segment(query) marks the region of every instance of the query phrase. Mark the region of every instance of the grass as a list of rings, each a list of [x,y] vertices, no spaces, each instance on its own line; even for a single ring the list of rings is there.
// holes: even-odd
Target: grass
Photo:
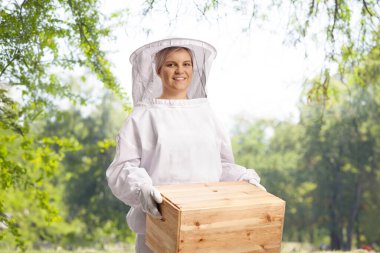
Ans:
[[[111,253],[109,252],[116,253],[134,253],[134,251],[119,250],[115,251],[107,251],[88,249],[83,249],[81,250],[72,251],[60,250],[28,250],[25,252],[30,253]],[[0,250],[1,253],[14,253],[16,252],[12,250],[10,251],[4,251]],[[19,252],[18,250],[17,252]]]
[[[315,250],[311,244],[294,242],[285,242],[283,243],[282,244],[282,248],[281,253],[328,253],[369,253],[368,251],[357,249],[359,250],[345,251],[320,251],[316,249]]]
[[[86,249],[78,249],[74,251],[69,251],[61,249],[29,250],[25,252],[29,253],[111,253],[109,252],[116,253],[134,253],[133,245],[119,245],[117,246],[109,246],[104,249],[106,250]],[[282,245],[282,249],[281,253],[339,253],[344,251],[320,251],[313,249],[312,245],[294,242],[283,242]],[[368,253],[368,251],[362,250],[354,250],[350,251],[346,251],[343,253]],[[0,248],[0,253],[14,253],[14,250],[1,250]]]
[[[77,249],[73,251],[65,250],[60,248],[56,249],[33,250],[28,250],[25,252],[30,253],[111,253],[109,252],[116,253],[134,253],[134,246],[132,245],[128,245],[125,244],[121,245],[116,245],[108,246],[103,250],[92,249],[90,248]],[[13,250],[4,250],[0,249],[0,253],[15,253],[15,251]]]

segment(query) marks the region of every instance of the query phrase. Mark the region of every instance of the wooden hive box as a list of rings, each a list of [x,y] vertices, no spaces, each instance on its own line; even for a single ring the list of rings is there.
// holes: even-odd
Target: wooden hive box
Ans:
[[[210,253],[215,252],[219,253],[226,252],[232,253],[245,252],[280,252],[285,208],[285,201],[246,182],[219,182],[217,183],[187,184],[162,186],[158,187],[164,200],[160,207],[163,218],[160,220],[154,219],[147,215],[146,232],[146,245],[156,253],[188,253],[201,252]]]

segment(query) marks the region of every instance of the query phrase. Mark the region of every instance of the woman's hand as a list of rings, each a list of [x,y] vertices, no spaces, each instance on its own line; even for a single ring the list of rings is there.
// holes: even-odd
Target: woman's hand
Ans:
[[[247,181],[251,184],[252,184],[265,191],[267,191],[265,187],[263,186],[258,182],[254,179],[251,179]]]
[[[162,197],[159,191],[153,186],[148,184],[145,184],[140,187],[139,195],[139,199],[141,203],[142,209],[144,212],[149,214],[155,218],[160,219],[162,218],[161,214],[156,205],[162,203]]]

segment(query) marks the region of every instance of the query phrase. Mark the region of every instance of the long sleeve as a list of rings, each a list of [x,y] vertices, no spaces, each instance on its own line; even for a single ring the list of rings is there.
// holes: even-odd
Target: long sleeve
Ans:
[[[222,173],[220,181],[241,181],[243,180],[248,181],[252,180],[260,184],[260,178],[254,169],[248,169],[242,166],[235,164],[234,158],[232,150],[230,138],[227,132],[216,119],[217,129],[218,134],[221,140],[220,154],[222,166]]]
[[[138,193],[141,185],[146,184],[152,184],[152,180],[145,169],[140,167],[141,155],[141,145],[139,136],[135,125],[132,119],[129,117],[127,121],[117,137],[117,144],[115,157],[113,161],[106,171],[106,175],[109,187],[115,196],[129,206],[136,206],[140,205],[138,197]]]

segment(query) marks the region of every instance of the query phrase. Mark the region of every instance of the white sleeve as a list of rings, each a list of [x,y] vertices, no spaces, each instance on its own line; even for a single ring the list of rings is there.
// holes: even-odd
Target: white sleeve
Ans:
[[[152,180],[145,169],[140,167],[141,155],[141,147],[139,135],[132,119],[129,117],[127,121],[117,137],[117,144],[115,157],[111,165],[107,168],[106,175],[109,187],[115,196],[129,206],[138,206],[140,203],[138,196],[141,184],[152,184]]]
[[[254,169],[248,169],[242,166],[235,164],[229,135],[226,130],[221,127],[217,120],[215,120],[217,125],[218,134],[221,139],[220,155],[221,159],[222,167],[222,173],[220,181],[241,181],[243,180],[248,181],[252,180],[260,184],[260,178]]]

